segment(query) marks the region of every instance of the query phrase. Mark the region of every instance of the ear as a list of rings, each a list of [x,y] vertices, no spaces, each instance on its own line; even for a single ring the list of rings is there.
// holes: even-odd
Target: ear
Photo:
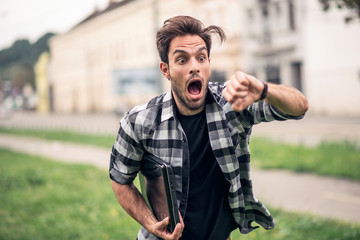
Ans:
[[[168,64],[162,61],[160,64],[160,69],[164,77],[168,79],[169,81],[170,79],[170,72]]]

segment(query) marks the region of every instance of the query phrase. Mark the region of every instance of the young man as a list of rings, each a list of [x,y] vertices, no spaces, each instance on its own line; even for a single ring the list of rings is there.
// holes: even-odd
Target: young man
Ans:
[[[251,76],[237,71],[224,86],[209,82],[211,74],[210,62],[211,34],[217,34],[222,41],[226,39],[222,29],[216,26],[204,27],[200,21],[188,16],[177,16],[166,21],[157,34],[157,46],[161,60],[160,67],[162,74],[171,82],[171,91],[164,93],[145,104],[136,107],[126,114],[122,120],[117,139],[112,149],[110,168],[110,174],[113,189],[120,204],[131,216],[143,226],[138,235],[138,239],[198,239],[225,240],[234,229],[239,228],[242,233],[247,233],[254,229],[250,224],[254,221],[266,229],[275,228],[275,222],[265,207],[253,196],[249,170],[250,153],[249,144],[252,125],[265,121],[293,119],[301,119],[308,108],[307,100],[300,92],[289,86],[264,83]],[[181,220],[172,233],[168,232],[166,227],[169,223],[169,219],[157,220],[132,182],[145,163],[144,154],[154,155],[173,167],[175,176],[175,188]]]

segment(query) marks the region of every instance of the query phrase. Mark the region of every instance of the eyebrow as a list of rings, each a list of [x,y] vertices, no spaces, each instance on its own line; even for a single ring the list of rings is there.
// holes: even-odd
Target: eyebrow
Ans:
[[[173,53],[174,56],[176,53],[188,53],[185,51],[180,49],[176,49]],[[204,46],[200,48],[196,51],[199,52],[200,52],[204,50],[206,50],[208,49]]]

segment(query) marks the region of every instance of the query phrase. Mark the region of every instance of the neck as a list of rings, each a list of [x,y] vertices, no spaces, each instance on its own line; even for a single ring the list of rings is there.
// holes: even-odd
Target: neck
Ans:
[[[191,109],[186,108],[186,107],[176,103],[177,108],[180,113],[181,114],[185,116],[189,116],[197,114],[204,110],[205,106],[203,105],[199,108],[193,110]]]
[[[185,103],[172,92],[173,99],[176,106],[177,110],[181,114],[185,116],[189,116],[194,115],[204,110],[205,108],[205,103],[203,103],[200,107],[196,108],[191,108],[187,107]]]

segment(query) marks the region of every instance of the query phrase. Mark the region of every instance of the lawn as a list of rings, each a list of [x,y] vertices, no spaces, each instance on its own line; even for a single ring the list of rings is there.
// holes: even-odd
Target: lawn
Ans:
[[[20,136],[25,136],[32,137],[49,140],[53,140],[67,142],[80,143],[82,144],[98,146],[98,147],[111,148],[114,142],[116,137],[116,132],[113,136],[100,134],[94,134],[86,133],[74,132],[63,130],[42,130],[20,129],[16,129],[4,128],[0,127],[0,133],[15,135]]]
[[[63,239],[135,239],[139,226],[136,222],[131,220],[129,216],[120,208],[112,191],[106,170],[100,170],[92,166],[65,164],[34,156],[12,152],[0,148],[0,239],[9,240],[17,239],[22,240],[29,239],[54,239],[58,240]]]
[[[346,178],[359,181],[360,179],[360,148],[355,143],[347,142],[324,142],[315,147],[309,147],[302,145],[290,144],[275,142],[259,138],[253,138],[250,143],[250,146],[253,166],[259,167],[265,169],[285,169],[297,172],[306,172],[315,173],[321,175]]]
[[[125,213],[118,204],[110,185],[107,171],[87,165],[69,164],[31,155],[17,153],[0,148],[0,239],[8,240],[53,239],[59,240],[66,239],[79,239],[88,240],[115,239],[128,240],[135,239],[140,226]],[[335,221],[307,215],[286,212],[276,209],[270,209],[278,224],[275,229],[270,231],[256,230],[247,235],[240,235],[236,230],[232,235],[232,240],[263,239],[289,240],[304,239],[339,239],[343,240],[360,239],[360,226],[349,223]]]
[[[306,172],[329,176],[345,178],[360,181],[360,149],[355,143],[345,142],[325,142],[315,147],[310,147],[298,145],[276,142],[259,138],[252,138],[250,143],[252,162],[253,167],[268,169],[285,169],[298,172]],[[10,129],[0,128],[0,133],[16,135],[21,135],[51,140],[71,142],[86,144],[110,149],[114,142],[116,137],[116,132],[113,136],[107,135],[100,135],[63,131],[50,131],[32,130]]]

